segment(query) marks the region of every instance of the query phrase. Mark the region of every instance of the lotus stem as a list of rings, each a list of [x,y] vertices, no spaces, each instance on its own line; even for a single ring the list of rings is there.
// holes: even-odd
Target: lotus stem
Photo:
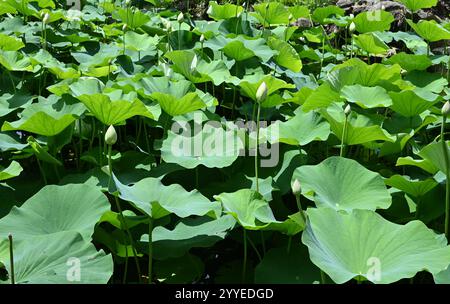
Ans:
[[[148,284],[150,284],[152,283],[153,271],[153,245],[152,241],[153,223],[153,219],[150,215],[149,222],[149,231],[148,250],[149,259],[148,266]]]
[[[449,236],[449,232],[450,210],[450,162],[449,158],[450,159],[448,151],[448,146],[445,140],[444,134],[447,116],[443,114],[443,122],[441,128],[441,138],[442,146],[444,154],[444,159],[447,171],[445,172],[446,176],[446,195],[445,199],[446,205],[445,203],[446,208],[445,215],[445,235],[448,240]]]
[[[246,282],[245,281],[246,276],[247,258],[247,232],[244,226],[243,228],[243,249],[243,258],[242,275],[242,283]]]
[[[348,117],[350,113],[351,109],[349,105],[345,108],[344,112],[345,118],[341,140],[340,153],[340,157],[344,157],[345,149],[345,143],[347,135],[348,121]]]
[[[255,157],[255,176],[256,188],[256,192],[260,193],[259,192],[259,179],[258,172],[259,166],[258,162],[259,144],[260,123],[260,114],[261,106],[259,102],[258,101],[257,110],[257,118],[256,125],[257,123],[256,130],[256,138]]]
[[[40,161],[38,157],[36,157],[37,163],[41,174],[45,184],[46,186],[48,183],[47,178]]]
[[[289,236],[288,240],[287,249],[287,253],[289,254],[290,252],[292,240],[292,236]]]
[[[116,205],[116,206],[119,212],[119,216],[121,223],[122,226],[126,232],[129,239],[129,242],[132,247],[133,252],[137,270],[139,278],[139,283],[141,280],[141,272],[136,249],[134,245],[134,243],[130,230],[129,230],[124,217],[123,212],[118,198],[115,194],[114,197]],[[108,187],[109,189],[112,177],[112,156],[111,158],[112,150],[112,145],[108,145],[108,160],[109,176]],[[126,261],[128,258],[128,247],[126,247]],[[106,144],[106,139],[105,142]]]
[[[10,274],[11,284],[15,284],[15,279],[14,264],[14,260],[13,243],[13,237],[11,233],[8,235],[9,243],[10,263]]]
[[[298,209],[301,215],[302,219],[306,225],[306,216],[302,207],[300,197],[300,193],[299,193],[295,195],[297,206]]]

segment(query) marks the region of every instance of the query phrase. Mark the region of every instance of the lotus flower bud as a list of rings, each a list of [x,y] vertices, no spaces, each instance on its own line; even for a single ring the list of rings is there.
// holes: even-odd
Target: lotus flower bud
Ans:
[[[184,15],[181,11],[177,18],[178,23],[182,23],[184,20]]]
[[[190,69],[192,70],[190,71],[194,71],[196,69],[198,61],[198,59],[197,55],[194,55],[194,57],[191,63]]]
[[[127,27],[128,27],[126,23],[122,26],[122,30],[124,33],[127,29]]]
[[[344,113],[347,117],[351,112],[351,107],[348,103],[344,110]]]
[[[267,97],[268,91],[267,84],[263,81],[258,88],[256,94],[256,101],[259,103],[264,102]]]
[[[301,194],[301,185],[298,179],[295,179],[294,183],[292,185],[292,191],[295,196],[297,196]]]
[[[442,114],[446,117],[448,117],[450,114],[450,102],[448,101],[447,101],[442,108]]]
[[[205,36],[202,34],[200,37],[200,42],[203,43],[205,39]]]
[[[107,130],[105,134],[105,143],[108,145],[114,145],[117,141],[117,134],[113,125],[111,125]]]
[[[48,24],[50,16],[48,13],[45,13],[45,14],[42,21],[44,24]]]
[[[352,34],[356,29],[356,25],[353,21],[349,26],[349,30]]]
[[[288,18],[289,20],[290,23],[293,18],[294,18],[292,14],[290,14]]]
[[[127,6],[131,3],[131,0],[126,0],[125,3],[126,7]]]
[[[301,37],[299,38],[301,42],[305,42],[305,38],[303,37]]]
[[[269,2],[267,2],[265,6],[266,11],[269,7]]]
[[[350,14],[349,17],[350,19],[354,19],[355,18],[354,14]]]

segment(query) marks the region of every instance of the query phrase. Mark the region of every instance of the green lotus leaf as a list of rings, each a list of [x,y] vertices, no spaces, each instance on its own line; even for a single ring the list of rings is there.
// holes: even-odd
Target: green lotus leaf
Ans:
[[[297,5],[287,8],[294,18],[309,18],[310,16],[310,9],[306,6]]]
[[[331,17],[332,16],[344,16],[346,11],[341,8],[334,5],[330,5],[323,7],[319,7],[315,9],[312,15],[313,20],[322,24],[326,23],[326,19]]]
[[[115,8],[112,14],[113,18],[120,20],[128,25],[129,28],[133,28],[134,29],[139,28],[146,24],[146,23],[150,21],[151,17],[143,12],[139,10],[128,9],[122,8]]]
[[[450,169],[446,166],[444,153],[446,152],[450,156],[450,141],[446,142],[447,151],[444,151],[443,147],[442,142],[433,142],[422,148],[418,154],[419,156],[430,163],[435,167],[445,174]]]
[[[7,168],[2,168],[0,165],[0,181],[1,181],[13,178],[19,176],[23,169],[19,163],[13,160]]]
[[[259,22],[265,26],[269,26],[283,24],[287,24],[289,21],[289,12],[282,3],[278,2],[269,2],[265,3],[262,3],[254,5],[255,12],[251,13]]]
[[[363,108],[373,108],[388,107],[392,105],[392,100],[385,89],[379,86],[373,87],[367,87],[359,85],[353,85],[351,86],[345,86],[341,91],[341,97],[346,99],[348,102],[355,103]]]
[[[145,106],[143,102],[137,98],[137,93],[132,92],[125,94],[120,90],[108,90],[103,93],[99,93],[91,95],[81,95],[77,97],[96,118],[106,125],[113,125],[118,124],[134,116],[143,116],[151,119],[155,119],[157,115],[156,113],[152,113],[149,108]]]
[[[20,91],[16,91],[16,93],[14,94],[6,93],[0,96],[0,117],[6,116],[8,114],[20,108],[25,108],[29,106],[33,101],[34,97],[25,92]]]
[[[156,50],[156,47],[159,41],[160,40],[155,37],[150,37],[150,36],[146,34],[142,34],[142,35],[132,31],[127,31],[125,34],[125,38],[126,48],[131,50],[143,52],[142,51]]]
[[[367,33],[365,34],[361,34],[357,36],[355,36],[354,40],[356,45],[358,46],[364,51],[370,54],[377,55],[385,55],[389,49],[389,46],[376,35],[373,33]]]
[[[350,211],[354,209],[365,209],[370,210],[383,209],[387,209],[391,204],[392,199],[380,175],[365,168],[356,161],[340,157],[330,157],[317,165],[311,166],[301,166],[294,171],[292,180],[298,179],[300,181],[303,195],[309,199],[315,202],[318,207],[329,207],[338,210],[343,210]]]
[[[411,157],[401,157],[397,159],[396,167],[397,166],[412,166],[417,167],[432,174],[436,174],[439,170],[438,168],[433,165],[434,164],[429,161],[424,159],[414,159]]]
[[[225,82],[237,83],[239,80],[235,77],[231,75],[229,70],[223,60],[215,60],[208,63],[208,62],[198,59],[194,53],[190,51],[185,51],[175,50],[164,55],[174,63],[173,67],[174,71],[181,74],[194,83],[202,83],[212,81],[217,86]]]
[[[79,233],[72,231],[68,231],[55,234],[51,236],[36,236],[31,239],[14,243],[14,266],[15,280],[16,284],[107,284],[112,275],[113,271],[113,261],[111,255],[107,255],[102,251],[97,251],[94,245],[85,241]],[[9,270],[10,266],[9,258],[5,258],[5,268]],[[9,282],[0,280],[0,284]]]
[[[309,259],[307,248],[302,245],[293,244],[289,251],[285,247],[271,249],[266,252],[261,262],[255,267],[255,284],[312,284],[321,280],[320,271]]]
[[[395,142],[395,136],[391,135],[378,124],[365,116],[353,112],[349,115],[346,131],[346,135],[343,142],[347,145],[354,145],[368,143],[374,141],[384,141]],[[341,107],[335,105],[325,110],[320,111],[322,115],[329,122],[331,129],[338,139],[342,139],[345,121],[345,114]]]
[[[424,55],[419,55],[409,54],[402,52],[391,57],[384,62],[387,64],[397,64],[401,66],[404,70],[409,71],[417,70],[422,71],[428,69],[433,64],[431,60],[428,56]]]
[[[41,64],[44,68],[48,69],[51,73],[55,75],[60,79],[65,79],[80,78],[80,72],[72,67],[68,67],[64,64],[55,59],[50,53],[45,50],[41,50],[30,58],[31,62],[36,65],[37,64]]]
[[[0,220],[0,236],[6,240],[9,232],[13,233],[14,239],[17,241],[27,240],[33,242],[33,239],[39,236],[52,236],[60,232],[65,231],[77,232],[87,241],[89,241],[96,225],[104,213],[110,209],[110,205],[105,195],[99,190],[93,187],[81,184],[70,184],[63,186],[50,185],[43,188],[37,193],[26,201],[20,208],[13,207],[10,213]]]
[[[274,57],[275,62],[279,65],[292,71],[297,73],[301,71],[302,67],[302,62],[296,50],[288,43],[282,40],[270,37],[268,41],[268,45],[273,49],[278,51],[280,53]]]
[[[408,176],[394,175],[389,178],[385,180],[386,185],[393,187],[402,191],[414,197],[421,197],[438,185],[438,184],[434,179],[418,180],[411,180]]]
[[[268,90],[267,97],[279,90],[284,89],[288,89],[295,88],[295,86],[291,84],[286,83],[286,82],[271,75],[267,75],[263,77],[248,77],[244,78],[239,84],[242,93],[247,96],[251,98],[252,100],[256,101],[256,93],[258,89],[262,82],[266,83]]]
[[[397,92],[390,92],[389,94],[392,100],[393,104],[390,106],[392,110],[406,117],[413,117],[421,114],[426,111],[439,101],[437,99],[431,102],[422,98],[409,89],[405,91]]]
[[[431,8],[437,5],[437,0],[397,0],[400,2],[404,4],[410,11],[415,12],[425,8]]]
[[[269,225],[261,229],[262,230],[272,231],[276,231],[289,236],[293,236],[299,233],[304,230],[305,226],[305,222],[303,218],[303,215],[299,212],[296,213],[288,216],[288,217],[285,221],[281,222],[270,223]]]
[[[239,16],[243,11],[243,7],[235,5],[230,3],[226,3],[222,5],[217,4],[217,2],[210,1],[209,6],[207,12],[208,16],[217,21],[217,20],[221,20],[228,19]]]
[[[329,124],[316,112],[312,111],[305,113],[300,106],[294,112],[294,116],[286,121],[284,122],[277,121],[267,128],[260,131],[260,135],[266,136],[271,144],[279,142],[297,146],[304,146],[314,141],[324,141],[328,139],[330,132]]]
[[[235,131],[226,131],[221,127],[210,125],[205,125],[199,133],[192,135],[188,124],[188,129],[183,129],[181,134],[175,133],[169,130],[167,139],[163,143],[161,150],[161,156],[164,161],[170,163],[176,163],[186,168],[192,169],[199,165],[203,165],[209,168],[221,168],[230,166],[240,156],[240,150],[244,148],[241,140],[238,136]]]
[[[172,116],[182,115],[196,110],[204,108],[206,106],[196,93],[189,93],[182,97],[183,98],[178,98],[172,95],[157,92],[153,92],[152,96],[160,105],[163,110],[167,113]]]
[[[349,214],[342,213],[328,208],[307,209],[309,224],[302,236],[302,241],[309,249],[311,261],[329,275],[332,280],[338,284],[346,282],[354,278],[365,279],[374,283],[379,283],[383,284],[392,283],[404,278],[411,278],[418,272],[425,270],[435,274],[447,268],[450,261],[450,248],[442,236],[437,235],[420,221],[412,221],[405,225],[400,225],[389,222],[373,211],[365,210],[354,210]]]
[[[25,46],[21,39],[20,39],[10,36],[4,34],[0,34],[0,49],[4,51],[15,51],[19,50]]]
[[[435,21],[433,20],[421,20],[417,23],[412,22],[411,20],[407,19],[408,24],[413,28],[416,33],[424,39],[430,42],[434,42],[442,40],[450,40],[450,31],[446,29]]]
[[[22,55],[19,52],[15,51],[6,51],[0,50],[0,64],[4,67],[9,71],[26,71],[30,72],[33,71],[33,68],[30,61],[30,58]]]
[[[21,117],[19,120],[12,122],[4,122],[1,131],[21,130],[45,136],[54,136],[60,133],[75,121],[80,116],[85,112],[85,107],[81,104],[73,102],[71,99],[60,98],[53,95],[46,100],[42,98],[39,102],[30,105],[21,113]]]
[[[14,136],[12,135],[0,133],[0,151],[3,152],[13,150],[17,150],[21,151],[29,145],[23,143]]]
[[[57,159],[53,156],[46,150],[48,150],[47,146],[46,148],[42,147],[40,143],[35,139],[31,136],[30,135],[27,139],[27,143],[29,144],[32,149],[33,154],[35,154],[36,158],[45,162],[51,164],[59,166],[63,166],[62,162]]]
[[[161,183],[160,179],[154,178],[147,178],[143,179],[131,186],[124,185],[113,175],[114,182],[121,198],[131,203],[140,210],[155,219],[157,219],[173,213],[182,218],[194,215],[205,215],[210,213],[214,216],[218,214],[220,206],[216,203],[213,203],[196,190],[188,192],[181,186],[177,184],[166,186]]]
[[[303,110],[308,111],[315,110],[321,108],[326,108],[332,103],[340,100],[340,94],[333,90],[331,86],[326,82],[321,85],[310,94],[306,99],[303,105]]]
[[[219,195],[215,195],[214,198],[222,204],[224,209],[227,214],[231,214],[243,228],[251,230],[259,230],[267,226],[271,223],[276,223],[277,221],[274,216],[268,202],[262,197],[262,195],[253,190],[247,189],[242,189],[232,193],[223,193]]]
[[[382,10],[374,10],[376,11],[364,12],[357,15],[353,21],[356,25],[356,29],[359,33],[363,33],[374,32],[379,31],[380,32],[389,30],[392,22],[395,20],[394,16],[389,12]]]
[[[191,219],[185,223],[183,222],[178,223],[173,230],[170,230],[161,226],[155,227],[152,234],[152,238],[154,255],[155,259],[165,259],[173,257],[180,257],[192,248],[209,247],[213,245],[219,241],[224,239],[230,230],[235,226],[236,222],[234,218],[230,215],[225,215],[214,220],[196,219]],[[148,242],[148,234],[144,234],[141,238],[141,242]]]

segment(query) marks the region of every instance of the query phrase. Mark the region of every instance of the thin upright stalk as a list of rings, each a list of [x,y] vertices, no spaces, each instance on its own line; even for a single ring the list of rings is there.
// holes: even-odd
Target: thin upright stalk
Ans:
[[[300,194],[296,195],[295,194],[297,206],[301,215],[302,219],[306,225],[306,216],[302,207],[300,199]]]
[[[449,232],[450,210],[450,159],[448,150],[448,146],[445,140],[444,134],[447,116],[445,114],[443,117],[443,122],[441,128],[441,138],[442,146],[444,154],[444,158],[445,164],[447,169],[445,173],[446,175],[446,195],[445,199],[446,205],[445,203],[446,208],[445,215],[445,235],[448,240],[449,236]]]
[[[348,122],[348,117],[349,116],[345,115],[345,120],[344,124],[342,137],[341,140],[340,152],[340,156],[343,157],[345,152],[344,149],[345,149],[344,142],[346,139],[347,128]]]
[[[247,260],[247,232],[245,228],[243,226],[243,245],[244,243],[243,259],[242,276],[242,283],[246,282],[245,281],[246,274]]]
[[[259,183],[258,168],[259,166],[258,161],[259,147],[259,143],[260,123],[260,110],[261,108],[260,103],[258,103],[257,108],[257,119],[256,123],[257,125],[256,134],[256,138],[255,157],[255,176],[256,188],[256,192],[259,192]]]
[[[140,282],[142,277],[141,275],[141,271],[139,263],[137,256],[137,253],[130,230],[129,231],[128,226],[126,223],[118,197],[114,195],[116,206],[119,212],[119,216],[121,223],[121,225],[125,230],[129,239],[129,242],[132,247],[134,257],[139,278],[139,282]],[[108,163],[109,175],[108,188],[110,187],[112,176],[112,160],[111,162],[112,156],[111,158],[112,150],[112,145],[108,145]],[[128,259],[128,255],[127,253],[126,259]],[[126,252],[128,252],[128,248],[127,247]]]
[[[11,284],[15,284],[15,277],[14,264],[14,260],[13,243],[13,238],[12,234],[10,234],[8,235],[9,243],[10,263],[10,274]]]
[[[153,244],[152,240],[153,224],[153,220],[151,216],[149,219],[149,234],[148,253],[149,257],[148,270],[148,283],[150,284],[152,283],[153,269]]]

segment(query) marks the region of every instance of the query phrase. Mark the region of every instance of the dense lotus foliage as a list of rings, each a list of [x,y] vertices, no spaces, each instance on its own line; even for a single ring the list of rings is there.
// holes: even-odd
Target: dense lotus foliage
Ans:
[[[168,1],[74,1],[72,8],[53,0],[0,0],[0,283],[102,283],[338,283],[450,283],[449,202],[450,151],[449,134],[450,96],[450,21],[419,19],[417,11],[435,6],[438,0],[417,1],[401,0],[408,18],[403,28],[394,27],[394,16],[381,8],[353,16],[333,4],[311,7],[274,0],[251,4],[210,2],[203,19],[174,9]]]

